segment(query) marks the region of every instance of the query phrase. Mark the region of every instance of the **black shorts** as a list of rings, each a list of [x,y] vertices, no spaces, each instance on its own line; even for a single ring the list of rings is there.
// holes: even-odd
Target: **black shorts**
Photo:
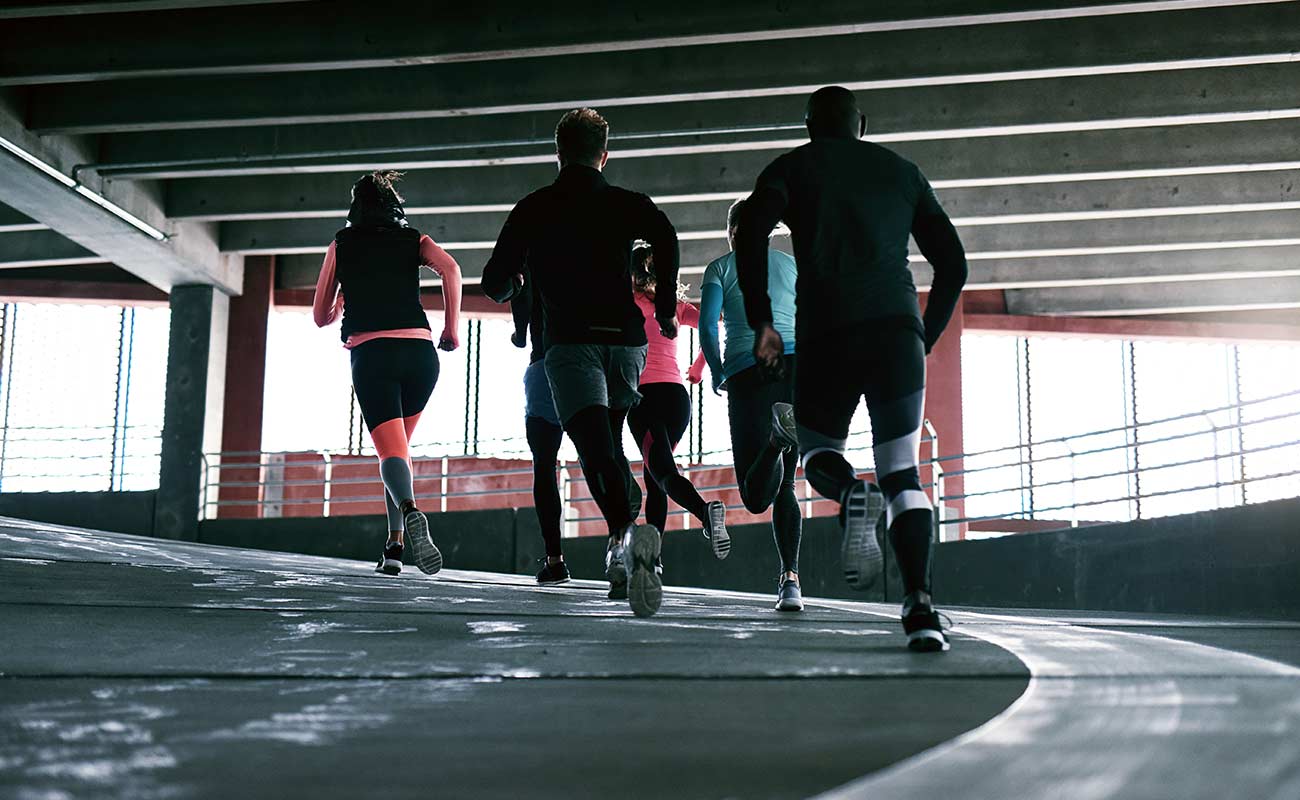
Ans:
[[[911,434],[919,428],[925,382],[925,348],[923,338],[915,322],[890,320],[839,329],[831,335],[809,342],[797,342],[798,366],[795,379],[794,404],[796,420],[800,428],[801,450],[808,451],[803,440],[823,438],[822,446],[834,447],[833,442],[847,439],[852,418],[859,402],[864,398],[871,420],[873,441],[878,443]]]
[[[416,415],[423,411],[438,379],[439,365],[437,353],[431,341],[420,339],[381,338],[365,342],[350,351],[353,386],[367,428],[371,431],[383,423]]]

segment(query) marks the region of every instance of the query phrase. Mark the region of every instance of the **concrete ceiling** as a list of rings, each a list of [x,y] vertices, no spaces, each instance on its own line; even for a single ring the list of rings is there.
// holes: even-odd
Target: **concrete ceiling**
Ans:
[[[551,131],[562,110],[590,103],[611,120],[611,180],[656,196],[680,229],[688,275],[725,250],[724,211],[774,156],[803,141],[802,104],[809,90],[830,82],[854,87],[869,117],[869,135],[917,162],[935,184],[971,255],[971,288],[1004,290],[1008,312],[1033,315],[1272,314],[1300,303],[1300,2],[1213,0],[1114,2],[1051,0],[955,0],[704,3],[678,0],[565,10],[516,0],[461,5],[298,1],[277,3],[141,2],[8,4],[0,14],[0,136],[168,237],[160,242],[4,149],[0,159],[0,267],[67,269],[110,261],[163,289],[197,280],[237,291],[241,255],[276,254],[282,288],[310,287],[325,246],[341,223],[352,179],[376,167],[401,167],[412,222],[451,249],[472,279],[479,274],[506,213],[517,199],[555,176]],[[913,266],[922,287],[931,273],[918,254]]]

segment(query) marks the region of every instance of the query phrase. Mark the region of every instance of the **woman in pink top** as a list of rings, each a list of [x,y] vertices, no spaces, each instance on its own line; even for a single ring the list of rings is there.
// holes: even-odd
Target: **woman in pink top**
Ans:
[[[341,337],[350,354],[354,391],[379,457],[390,533],[376,571],[395,576],[401,569],[404,542],[411,545],[414,563],[426,574],[434,574],[442,567],[442,556],[429,537],[427,520],[416,506],[408,443],[437,381],[439,366],[430,328],[421,300],[419,278],[420,267],[429,267],[441,276],[446,318],[438,347],[449,352],[458,346],[457,330],[461,296],[461,274],[457,262],[434,242],[408,225],[399,195],[392,184],[401,174],[389,171],[364,176],[354,184],[347,226],[338,232],[327,250],[316,289],[313,307],[315,323],[323,328],[342,316]]]
[[[699,519],[718,559],[726,558],[730,550],[730,539],[725,527],[725,505],[718,501],[706,502],[690,481],[679,473],[673,453],[689,424],[691,412],[690,402],[677,358],[677,342],[662,335],[655,313],[654,299],[656,291],[651,248],[645,244],[634,249],[632,272],[636,301],[646,319],[647,357],[638,388],[643,399],[628,413],[627,422],[642,453],[646,488],[645,508],[647,522],[662,532],[666,525],[668,497]],[[679,299],[676,312],[678,324],[698,328],[699,309],[684,300],[685,287],[679,284],[675,289]],[[702,372],[692,367],[691,380],[698,383]]]

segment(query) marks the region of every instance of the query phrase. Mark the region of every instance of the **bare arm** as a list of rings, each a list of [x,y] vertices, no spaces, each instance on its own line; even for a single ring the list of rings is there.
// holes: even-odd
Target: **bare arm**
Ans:
[[[420,242],[420,253],[423,263],[433,269],[441,277],[444,306],[444,329],[440,338],[439,347],[450,352],[459,346],[458,330],[462,299],[462,275],[458,262],[428,236],[422,236]]]
[[[318,327],[325,327],[336,321],[340,315],[343,307],[343,299],[336,273],[336,244],[331,242],[324,257],[313,300],[313,320]]]

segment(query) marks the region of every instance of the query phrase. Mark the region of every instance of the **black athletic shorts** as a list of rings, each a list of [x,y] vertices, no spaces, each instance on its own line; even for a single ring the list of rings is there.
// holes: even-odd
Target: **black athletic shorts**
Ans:
[[[920,398],[925,386],[925,345],[917,321],[908,318],[901,320],[888,319],[841,329],[811,342],[798,341],[794,399],[796,421],[801,428],[831,440],[845,440],[858,402],[864,398],[872,423],[873,440],[880,443],[919,428]],[[915,398],[916,402],[898,403]]]
[[[353,387],[368,430],[372,431],[384,422],[413,416],[423,411],[438,379],[440,363],[432,341],[420,339],[381,338],[368,341],[350,350]]]

